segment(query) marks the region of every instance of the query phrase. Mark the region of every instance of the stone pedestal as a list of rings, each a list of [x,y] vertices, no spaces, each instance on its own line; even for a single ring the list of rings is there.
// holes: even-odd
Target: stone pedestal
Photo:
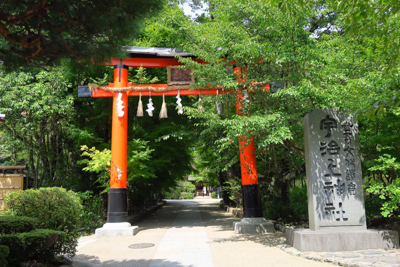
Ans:
[[[123,222],[121,223],[108,223],[104,224],[102,228],[99,228],[95,230],[95,238],[120,237],[118,236],[133,236],[137,234],[139,230],[138,226],[131,226],[131,224],[127,222]]]
[[[288,244],[300,251],[330,252],[362,250],[369,249],[395,249],[399,248],[399,237],[397,231],[387,230],[358,230],[324,231],[314,231],[307,229],[286,229],[286,239]]]
[[[268,222],[265,218],[243,218],[241,221],[237,222],[233,222],[233,226],[235,233],[273,233],[274,231],[274,226],[272,222]]]

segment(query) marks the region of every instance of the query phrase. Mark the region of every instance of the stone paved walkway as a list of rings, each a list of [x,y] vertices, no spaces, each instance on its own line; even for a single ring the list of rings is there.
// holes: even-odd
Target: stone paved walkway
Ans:
[[[301,252],[290,246],[285,244],[283,245],[278,245],[279,248],[293,256],[302,257],[306,259],[322,262],[327,262],[346,267],[362,267],[366,266],[383,267],[400,267],[400,249],[393,250],[375,249],[355,251],[331,252]]]
[[[131,237],[126,237],[95,239],[94,235],[81,238],[78,243],[77,254],[74,259],[74,266],[79,267],[105,266],[132,267],[154,267],[158,266],[181,267],[243,267],[265,267],[295,267],[299,266],[314,267],[324,267],[339,265],[356,267],[361,266],[400,266],[400,250],[387,251],[381,250],[371,250],[355,252],[331,253],[302,253],[286,245],[282,245],[285,241],[285,235],[278,232],[267,234],[235,234],[232,227],[232,222],[239,220],[219,208],[219,200],[204,198],[199,198],[189,201],[168,201],[165,206],[138,224],[140,233]],[[152,243],[155,246],[139,249],[130,249],[129,245]]]
[[[193,202],[188,202],[179,213],[169,229],[166,231],[150,264],[151,267],[170,266],[173,261],[176,265],[203,267],[213,267],[213,265],[210,248],[208,241],[208,237],[197,205]]]

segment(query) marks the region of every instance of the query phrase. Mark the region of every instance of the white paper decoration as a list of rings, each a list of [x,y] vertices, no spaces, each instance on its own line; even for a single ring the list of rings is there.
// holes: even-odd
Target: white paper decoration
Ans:
[[[118,95],[117,100],[117,111],[118,117],[123,117],[125,112],[123,111],[124,105],[123,107],[123,102],[121,98],[122,98],[122,94],[121,91]]]
[[[180,90],[178,90],[178,95],[176,97],[177,99],[176,104],[178,105],[178,109],[177,113],[179,114],[183,114],[183,111],[181,101],[180,94]]]
[[[153,115],[153,110],[155,109],[152,102],[151,96],[151,92],[150,91],[149,98],[149,104],[148,102],[146,111],[151,118]]]

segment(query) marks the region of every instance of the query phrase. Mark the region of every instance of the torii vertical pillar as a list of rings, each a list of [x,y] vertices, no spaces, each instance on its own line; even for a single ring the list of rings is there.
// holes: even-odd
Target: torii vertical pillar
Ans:
[[[102,228],[96,229],[95,235],[97,238],[123,236],[134,236],[138,231],[138,226],[133,226],[128,222],[127,201],[127,132],[128,110],[128,97],[127,92],[114,92],[113,99],[112,124],[111,151],[110,188],[108,194],[108,205],[107,222]],[[119,65],[114,66],[114,87],[126,87],[128,82],[128,66],[124,66],[121,61]]]
[[[235,233],[263,233],[274,232],[274,226],[272,222],[268,222],[263,216],[260,188],[258,182],[255,152],[254,138],[253,135],[251,141],[248,145],[246,136],[241,136],[239,139],[240,159],[241,169],[242,185],[243,207],[244,214],[243,219],[239,222],[234,222],[233,224]],[[240,89],[236,96],[237,100],[237,113],[240,115],[245,116],[248,115],[244,113],[242,103],[243,95]],[[235,67],[234,70],[238,78],[238,82],[242,81],[242,75],[240,67]]]
[[[126,92],[114,92],[113,98],[112,121],[111,149],[110,183],[107,219],[107,223],[118,223],[127,221],[127,137],[128,97]],[[114,87],[126,87],[128,80],[128,67],[124,66],[121,64],[114,67]]]

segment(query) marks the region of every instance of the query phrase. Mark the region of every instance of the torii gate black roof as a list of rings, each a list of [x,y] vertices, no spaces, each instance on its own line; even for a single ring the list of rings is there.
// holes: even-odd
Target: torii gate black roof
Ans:
[[[176,55],[183,57],[193,57],[191,58],[197,57],[190,53],[182,52],[181,50],[174,48],[149,47],[137,47],[131,46],[129,47],[127,46],[122,49],[127,52],[128,52],[130,58],[175,58]]]

